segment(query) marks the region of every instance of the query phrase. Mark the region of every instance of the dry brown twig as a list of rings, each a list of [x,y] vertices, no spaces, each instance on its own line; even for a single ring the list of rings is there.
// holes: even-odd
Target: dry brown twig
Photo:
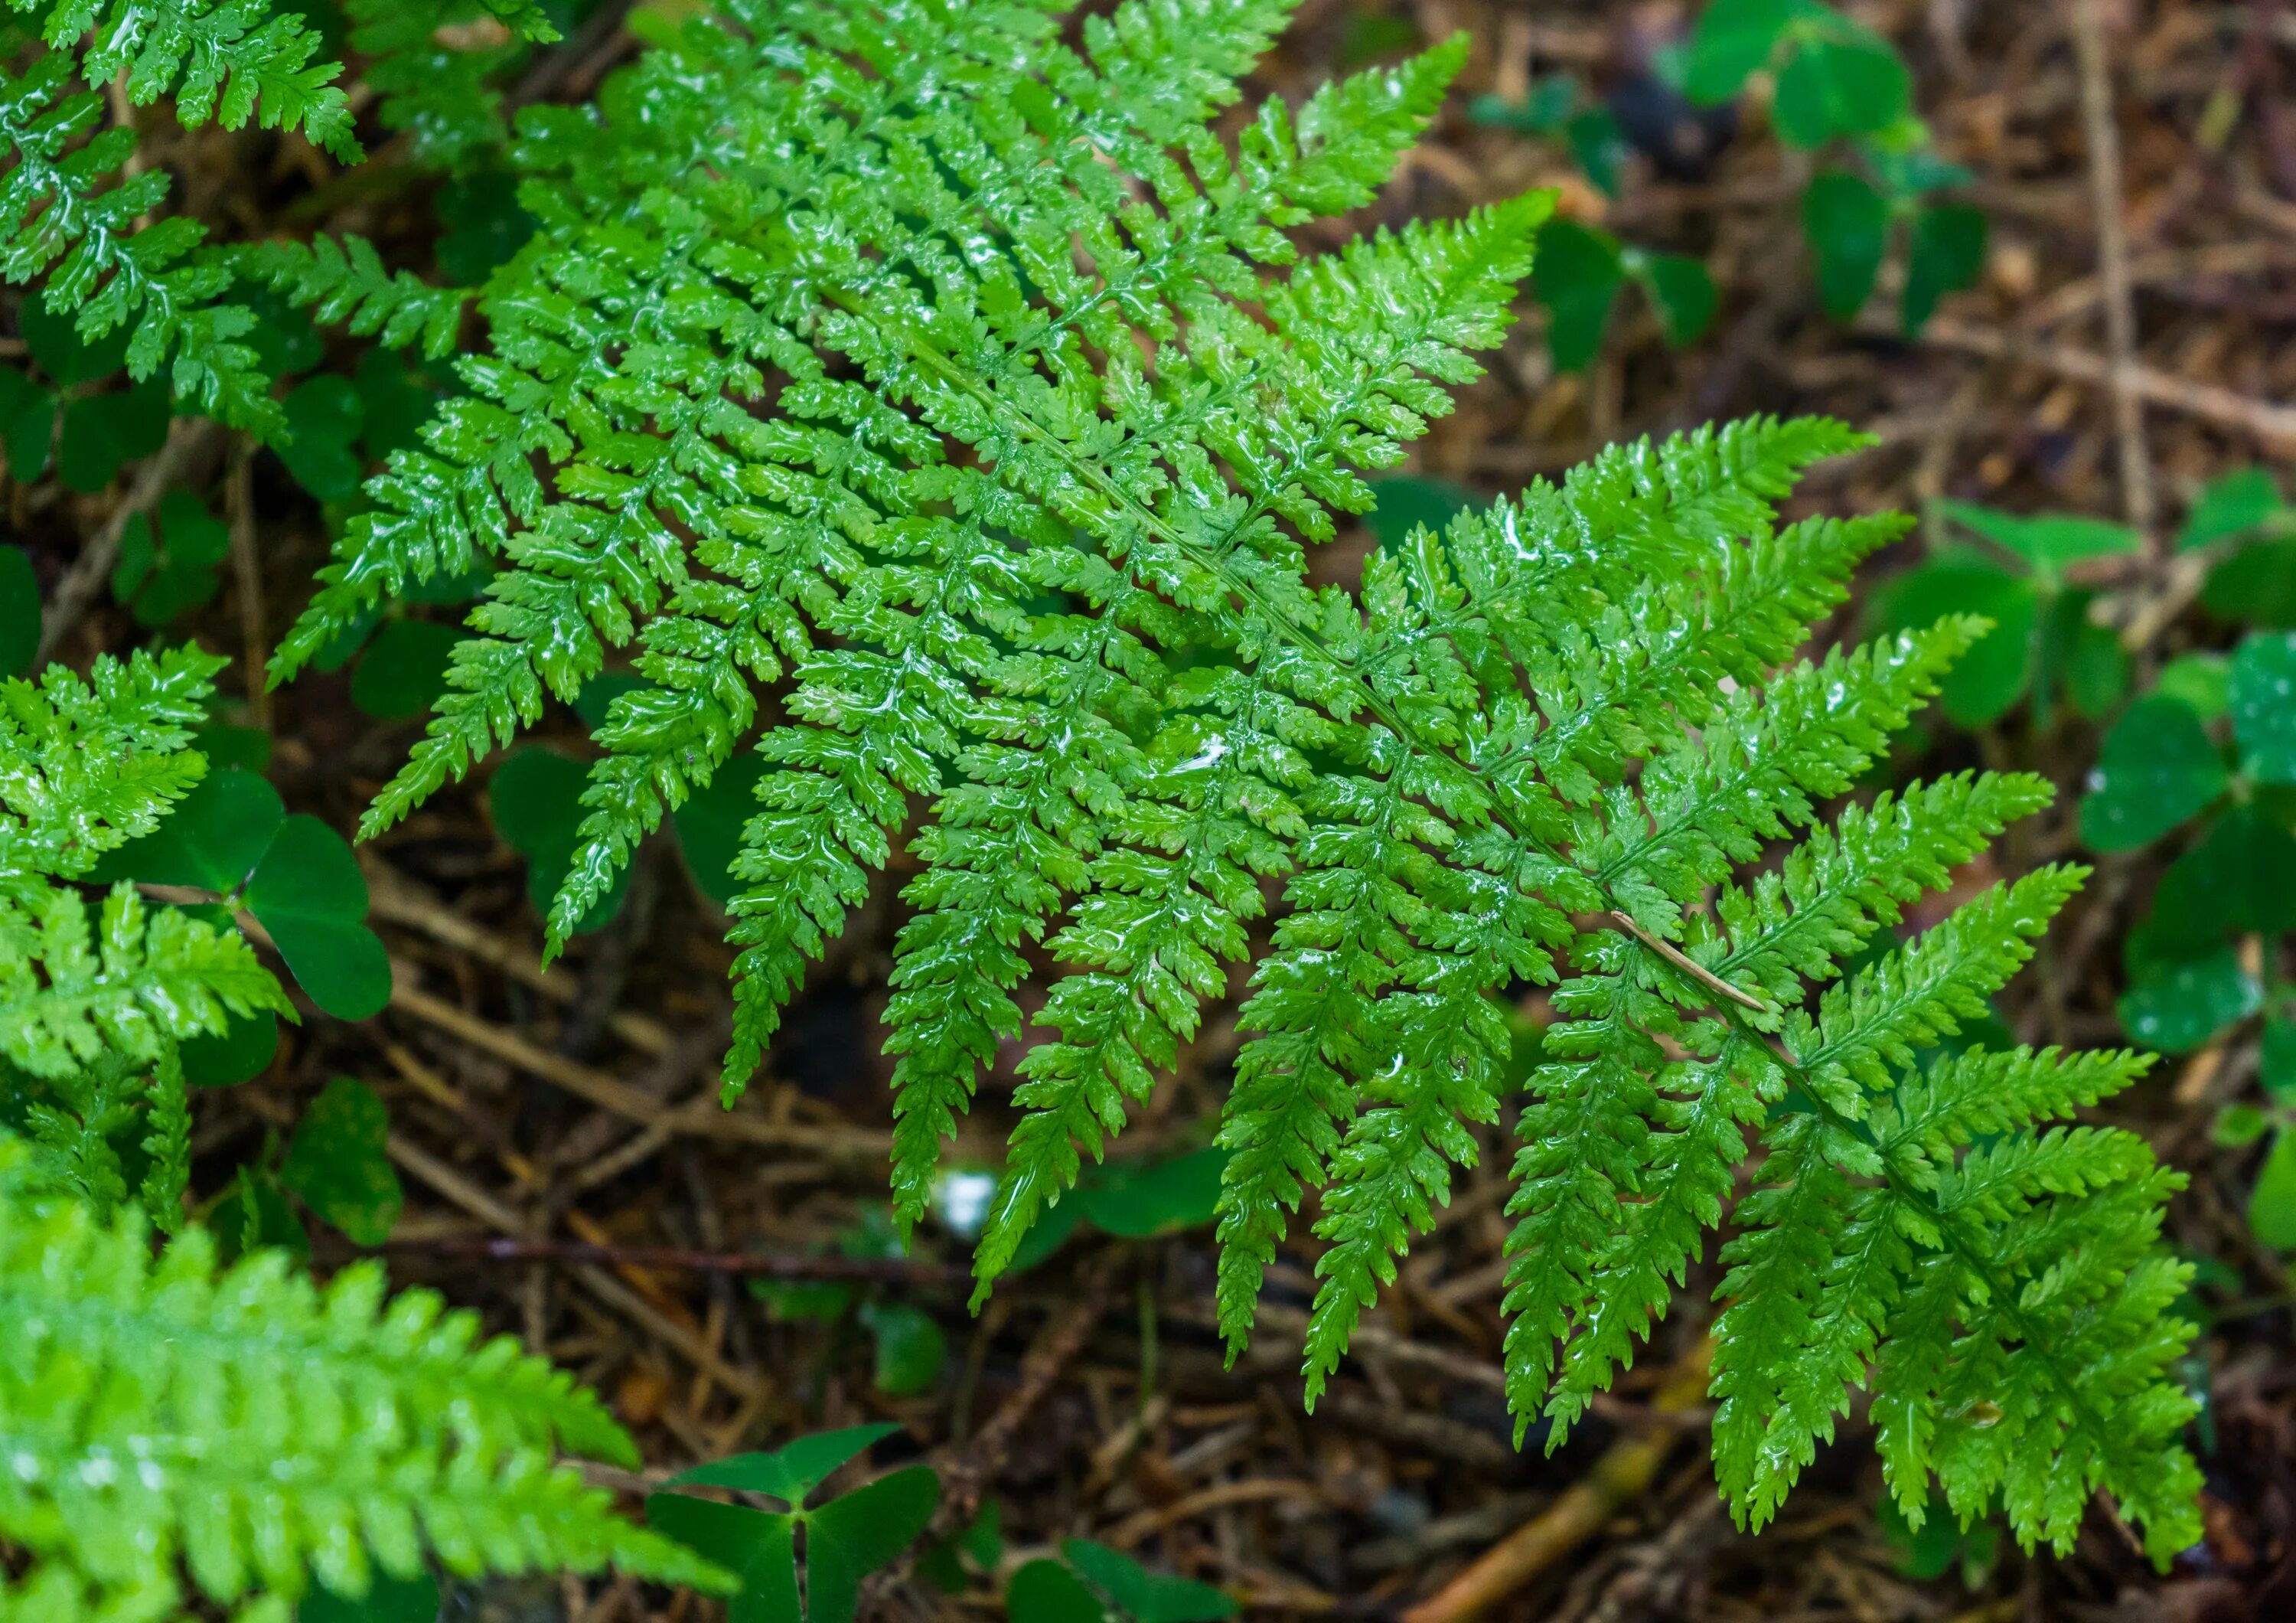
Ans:
[[[1613,1444],[1586,1475],[1547,1508],[1457,1575],[1436,1594],[1403,1613],[1402,1623],[1463,1623],[1518,1591],[1597,1534],[1622,1508],[1642,1495],[1683,1432],[1680,1428],[1661,1424]],[[1654,1397],[1651,1407],[1660,1413],[1694,1409],[1703,1404],[1714,1343],[1707,1338],[1673,1368]]]

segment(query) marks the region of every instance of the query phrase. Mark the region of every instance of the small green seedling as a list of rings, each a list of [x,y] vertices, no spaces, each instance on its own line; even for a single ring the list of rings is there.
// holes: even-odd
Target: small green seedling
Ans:
[[[1188,1579],[1152,1573],[1123,1553],[1090,1540],[1070,1539],[1062,1545],[1062,1559],[1043,1558],[1024,1565],[1013,1576],[1007,1596],[1009,1623],[1212,1623],[1238,1616],[1237,1602],[1219,1589]]]
[[[670,1477],[666,1488],[723,1488],[778,1501],[789,1508],[776,1512],[709,1500],[682,1492],[657,1492],[645,1502],[649,1524],[740,1578],[740,1588],[727,1603],[728,1623],[853,1623],[862,1578],[896,1559],[925,1528],[939,1499],[939,1479],[929,1467],[913,1466],[894,1471],[824,1504],[806,1504],[827,1477],[899,1427],[882,1423],[801,1437],[775,1453],[741,1454]]]

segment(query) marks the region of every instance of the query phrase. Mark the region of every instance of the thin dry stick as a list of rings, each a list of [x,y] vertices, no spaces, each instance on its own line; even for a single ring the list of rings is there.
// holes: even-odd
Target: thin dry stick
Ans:
[[[633,1320],[719,1383],[745,1398],[763,1399],[770,1390],[758,1377],[729,1365],[693,1331],[662,1314],[636,1291],[600,1266],[579,1263],[570,1269],[573,1279],[607,1306]],[[508,1235],[522,1239],[525,1225],[516,1212],[403,1136],[392,1133],[386,1142],[386,1153],[400,1167],[470,1215]]]
[[[395,962],[391,1008],[419,1019],[532,1075],[555,1084],[600,1108],[641,1124],[690,1135],[860,1158],[882,1158],[890,1151],[890,1133],[869,1129],[772,1121],[752,1114],[722,1110],[711,1106],[672,1111],[649,1094],[604,1073],[539,1047],[414,987],[412,967]]]
[[[1645,1491],[1682,1434],[1681,1427],[1660,1425],[1614,1443],[1588,1472],[1541,1513],[1489,1550],[1430,1599],[1402,1613],[1402,1623],[1461,1623],[1500,1602],[1562,1561]],[[1703,1404],[1714,1344],[1706,1338],[1674,1368],[1653,1398],[1652,1407],[1661,1414],[1695,1409]]]
[[[2140,399],[2276,444],[2296,445],[2296,409],[2259,400],[2223,387],[2196,383],[2139,365],[2132,367],[2125,375]],[[1923,342],[1971,355],[2035,365],[2074,381],[2111,387],[2116,370],[2108,358],[2071,345],[2037,340],[1939,314],[1923,329]]]
[[[561,1003],[571,1003],[581,996],[581,981],[562,966],[542,967],[531,948],[521,946],[472,924],[374,856],[371,850],[362,850],[362,869],[369,884],[372,913],[375,917],[420,931],[439,943],[496,969]],[[666,1054],[676,1046],[676,1039],[660,1022],[632,1011],[618,1010],[609,1017],[608,1029],[630,1046],[652,1056]]]
[[[33,669],[45,669],[114,572],[126,525],[137,515],[147,512],[181,475],[224,434],[221,425],[205,418],[176,418],[160,449],[141,465],[131,486],[57,585],[44,619]]]
[[[1613,910],[1610,916],[1620,926],[1678,970],[1688,975],[1710,990],[1756,1012],[1772,1013],[1770,1006],[1701,966],[1674,946],[1643,928],[1626,913]]]
[[[2096,0],[2070,0],[2070,22],[2078,65],[2088,156],[2099,275],[2103,288],[2126,517],[2134,527],[2149,533],[2155,517],[2151,464],[2145,442],[2142,399],[2134,379],[2136,335],[2122,212],[2121,163],[2108,57]]]
[[[268,657],[266,610],[254,522],[251,467],[253,447],[243,442],[234,449],[226,482],[230,549],[234,570],[242,638],[247,701],[254,725],[267,732],[271,726],[271,696],[266,673]]]
[[[540,1261],[644,1269],[663,1269],[783,1281],[862,1281],[906,1286],[948,1284],[967,1277],[964,1269],[903,1258],[775,1256],[667,1247],[602,1244],[512,1235],[496,1238],[474,1235],[436,1235],[387,1242],[381,1249],[496,1262]]]
[[[1067,1311],[1048,1323],[1024,1356],[1018,1386],[942,1471],[943,1495],[927,1536],[944,1536],[968,1523],[1023,1425],[1088,1340],[1109,1306],[1115,1273],[1124,1256],[1121,1248],[1111,1247],[1086,1268],[1075,1298]]]

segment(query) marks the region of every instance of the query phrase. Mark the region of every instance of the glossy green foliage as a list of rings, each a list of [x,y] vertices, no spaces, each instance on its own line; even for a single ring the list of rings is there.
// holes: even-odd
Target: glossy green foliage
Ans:
[[[947,1339],[934,1317],[919,1308],[853,1284],[829,1281],[795,1282],[752,1281],[750,1289],[774,1319],[783,1322],[808,1320],[837,1326],[849,1339],[856,1329],[865,1333],[873,1351],[873,1380],[878,1389],[892,1396],[912,1396],[936,1387],[947,1364]],[[882,1207],[865,1210],[863,1219],[837,1237],[837,1249],[846,1257],[857,1259],[901,1256],[904,1248]]]
[[[502,78],[529,60],[531,46],[557,41],[560,37],[534,0],[346,0],[350,46],[370,59],[364,78],[379,97],[379,119],[385,128],[409,133],[411,159],[424,165],[458,169],[504,146],[509,136],[500,108]]]
[[[684,1493],[660,1492],[648,1497],[649,1524],[739,1578],[727,1608],[728,1623],[853,1623],[862,1578],[901,1554],[924,1528],[939,1498],[937,1473],[921,1465],[898,1470],[824,1504],[808,1504],[823,1482],[870,1446],[900,1429],[890,1425],[871,1425],[801,1437],[774,1454],[738,1454],[671,1477],[665,1487],[723,1489],[767,1497],[788,1505],[786,1511],[770,1512]],[[801,1573],[798,1541],[803,1532]]]
[[[413,1580],[429,1556],[457,1574],[607,1567],[669,1581],[722,1588],[726,1574],[678,1544],[616,1518],[608,1495],[554,1459],[560,1450],[635,1465],[636,1451],[594,1396],[506,1338],[481,1342],[475,1315],[448,1312],[426,1290],[390,1297],[373,1264],[343,1269],[323,1291],[277,1252],[258,1252],[221,1271],[208,1232],[193,1228],[155,1256],[140,1218],[102,1216],[86,1201],[47,1196],[20,1145],[0,1140],[0,1309],[10,1326],[9,1356],[0,1363],[0,1411],[9,1415],[12,1470],[0,1502],[0,1536],[18,1556],[0,1589],[0,1610],[28,1623],[175,1616],[199,1599],[278,1623],[314,1580],[341,1596],[363,1597],[378,1574]]]
[[[1965,729],[1992,725],[2029,699],[2037,725],[2050,727],[2067,711],[2089,720],[2104,716],[2126,696],[2130,664],[2113,630],[2090,618],[2095,592],[2067,579],[2069,566],[2141,551],[2142,537],[2124,526],[2069,515],[2016,515],[1965,502],[1938,503],[1933,518],[1943,540],[1923,562],[1884,582],[1870,601],[1875,629],[1890,632],[1927,625],[1947,612],[1981,614],[1993,626],[1941,681],[1939,704],[1948,720]]]
[[[0,275],[17,284],[40,283],[45,312],[71,320],[86,341],[125,338],[121,358],[136,381],[166,375],[165,392],[230,424],[275,437],[287,426],[249,342],[256,319],[246,306],[226,301],[233,273],[214,250],[202,247],[203,227],[183,216],[152,218],[171,188],[165,168],[130,168],[137,140],[131,126],[106,123],[101,86],[118,76],[129,102],[142,106],[166,97],[182,124],[296,130],[346,162],[359,155],[338,65],[322,57],[319,36],[299,14],[252,0],[53,0],[26,20],[48,48],[15,78],[0,75],[0,136],[7,177],[0,190]],[[10,432],[9,446],[19,479],[27,478],[33,436]]]
[[[1235,1600],[1219,1589],[1192,1580],[1151,1572],[1121,1553],[1088,1539],[1063,1540],[1059,1559],[1041,1558],[1022,1565],[1013,1576],[1005,1599],[1009,1623],[1217,1623],[1239,1615]]]
[[[385,1148],[390,1126],[384,1104],[369,1086],[353,1078],[337,1075],[307,1108],[297,1125],[277,1175],[282,1185],[300,1196],[312,1211],[360,1245],[379,1245],[388,1238],[403,1203],[403,1193]]]
[[[2082,837],[2100,852],[2150,850],[2169,855],[2142,919],[2124,940],[2126,985],[2116,1011],[2129,1039],[2147,1048],[2178,1055],[2219,1042],[2257,1043],[2267,1106],[2234,1105],[2218,1125],[2220,1142],[2241,1149],[2269,1133],[2270,1147],[2258,1166],[2250,1215],[2259,1241],[2278,1248],[2296,1248],[2296,1138],[2285,1130],[2296,1089],[2296,988],[2277,973],[2296,926],[2296,602],[2282,602],[2244,570],[2296,535],[2296,518],[2264,469],[2235,470],[2198,493],[2177,543],[2179,553],[2199,554],[2210,571],[2202,598],[2221,617],[2243,623],[2228,648],[2191,651],[2162,666],[2152,687],[2121,711],[2103,739],[2079,812]]]
[[[1229,148],[1205,129],[1290,8],[1280,0],[1133,0],[1062,35],[1056,4],[958,7],[833,0],[666,30],[590,115],[533,109],[515,152],[540,228],[481,289],[494,353],[462,361],[468,387],[370,490],[277,670],[291,673],[393,592],[501,559],[426,736],[366,819],[379,831],[627,658],[641,674],[604,712],[550,930],[559,943],[612,890],[636,844],[750,746],[763,763],[731,903],[738,986],[728,1092],[746,1083],[803,972],[920,816],[893,977],[895,1215],[922,1217],[980,1068],[1024,1026],[1013,993],[1037,944],[1059,963],[1013,1098],[1020,1114],[975,1255],[984,1294],[1079,1182],[1250,958],[1243,1042],[1218,1133],[1218,1316],[1234,1347],[1308,1190],[1322,1191],[1306,1368],[1311,1401],[1514,1087],[1507,995],[1547,985],[1558,1016],[1522,1113],[1507,1303],[1510,1401],[1557,1440],[1634,1354],[1710,1228],[1737,1220],[1716,1379],[1719,1477],[1741,1519],[1763,1522],[1859,1388],[1887,1413],[1892,1487],[1913,1516],[1939,1481],[1957,1514],[1999,1496],[2019,1536],[2065,1544],[2089,1492],[2112,1491],[2164,1560],[2195,1535],[2173,1265],[2152,1250],[2169,1180],[2127,1136],[2049,1125],[2138,1073],[2129,1058],[1981,1051],[1923,1068],[2018,968],[2078,876],[2054,868],[1979,899],[1840,985],[1837,968],[2041,795],[2025,779],[1953,778],[1828,817],[1988,625],[1956,613],[1813,660],[1796,655],[1899,518],[1779,520],[1802,469],[1866,442],[1834,422],[1759,420],[1609,449],[1561,482],[1380,541],[1354,590],[1310,585],[1308,548],[1334,538],[1501,334],[1548,205],[1540,196],[1372,235],[1303,263],[1281,228],[1366,202],[1462,60],[1458,43],[1258,111]],[[1754,1197],[1730,1209],[1756,1132],[1767,1142]],[[783,684],[783,721],[758,729],[764,684]]]
[[[1866,305],[1898,235],[1904,236],[1906,267],[1899,313],[1904,330],[1917,334],[1945,293],[1973,287],[1983,268],[1988,240],[1987,218],[1972,207],[1934,202],[1935,193],[1967,184],[1968,173],[1935,157],[1928,129],[1914,111],[1911,73],[1891,43],[1840,10],[1815,0],[1713,0],[1700,17],[1683,69],[1684,90],[1693,102],[1711,106],[1737,98],[1758,75],[1767,76],[1771,128],[1790,149],[1842,153],[1849,166],[1823,168],[1802,194],[1801,218],[1824,308],[1838,319],[1850,319]]]
[[[276,791],[258,775],[240,768],[226,768],[190,789],[167,824],[105,857],[95,871],[100,878],[188,887],[210,893],[225,915],[243,907],[268,935],[298,982],[324,1011],[342,1019],[363,1019],[379,1011],[389,999],[390,982],[387,951],[366,925],[368,887],[347,842],[316,817],[287,814]]]
[[[79,886],[121,847],[148,837],[199,784],[206,763],[190,746],[220,662],[193,648],[99,661],[86,680],[53,666],[38,685],[15,679],[0,685],[0,1123],[30,1140],[34,1165],[46,1180],[107,1207],[136,1199],[160,1227],[174,1228],[189,1171],[189,1120],[181,1046],[223,1034],[230,1023],[293,1013],[283,992],[236,930],[176,908],[149,903],[124,880],[96,895]]]
[[[1623,289],[1631,283],[1641,290],[1658,315],[1669,343],[1679,347],[1697,342],[1710,324],[1718,296],[1702,263],[1683,255],[1648,253],[1596,228],[1558,220],[1544,232],[1532,285],[1549,313],[1549,346],[1558,370],[1582,371],[1598,356],[1613,309]]]

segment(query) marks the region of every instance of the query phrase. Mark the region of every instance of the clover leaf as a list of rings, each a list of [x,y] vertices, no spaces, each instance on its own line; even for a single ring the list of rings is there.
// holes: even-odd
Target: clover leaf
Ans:
[[[354,669],[348,692],[354,706],[376,720],[398,721],[424,713],[446,690],[446,677],[453,652],[467,633],[455,626],[398,616],[384,622],[365,647]]]
[[[2204,810],[2225,788],[2230,778],[2217,747],[2191,708],[2173,698],[2152,693],[2136,700],[2107,734],[2079,810],[2081,836],[2093,850],[2108,853],[2127,850],[2149,843]]]
[[[2245,640],[2232,659],[2227,704],[2244,770],[2259,783],[2296,785],[2296,631],[2257,634]]]
[[[0,545],[0,680],[27,673],[37,654],[42,626],[40,595],[37,576],[28,553],[13,545]]]
[[[1062,1560],[1039,1559],[1016,1571],[1008,1590],[1007,1606],[1010,1623],[1211,1623],[1237,1616],[1239,1609],[1234,1598],[1210,1586],[1168,1575],[1154,1574],[1119,1552],[1093,1541],[1070,1538],[1062,1545]]]
[[[284,819],[247,885],[244,903],[272,938],[298,982],[324,1011],[342,1019],[364,1019],[380,1011],[390,1001],[391,983],[388,954],[380,940],[364,924],[370,901],[366,883],[347,843],[316,818],[297,814]]]
[[[853,1623],[861,1578],[896,1558],[929,1522],[940,1494],[937,1473],[921,1466],[898,1471],[824,1504],[808,1507],[805,1503],[827,1477],[873,1444],[900,1429],[890,1425],[869,1425],[800,1438],[776,1453],[743,1454],[698,1467],[668,1479],[664,1488],[718,1487],[767,1496],[790,1506],[777,1513],[664,1490],[648,1497],[645,1509],[650,1524],[740,1577],[740,1588],[727,1603],[727,1623]],[[798,1529],[804,1528],[804,1572],[800,1586],[797,1546]]]
[[[281,1185],[299,1195],[315,1214],[360,1245],[379,1245],[387,1240],[403,1206],[403,1191],[385,1147],[389,1133],[388,1113],[381,1099],[365,1083],[340,1075],[330,1081],[299,1121],[278,1174]]]
[[[497,833],[507,845],[529,860],[529,894],[537,911],[545,914],[573,861],[585,809],[578,799],[588,779],[586,767],[570,756],[548,747],[534,746],[512,751],[496,770],[488,791],[488,803]],[[625,865],[606,894],[591,908],[577,927],[578,934],[596,930],[617,916],[627,890],[628,869]]]
[[[2117,1011],[2123,1028],[2132,1041],[2166,1053],[2189,1052],[2257,1011],[2262,1002],[2262,988],[2229,947],[2202,959],[2153,968],[2120,999]]]

